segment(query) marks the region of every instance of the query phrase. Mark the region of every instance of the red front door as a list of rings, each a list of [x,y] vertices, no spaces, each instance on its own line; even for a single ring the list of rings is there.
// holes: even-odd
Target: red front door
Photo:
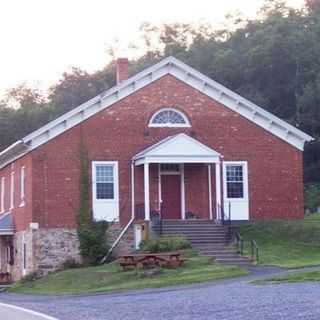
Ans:
[[[181,175],[162,175],[161,178],[161,199],[162,197],[161,213],[162,219],[181,219]]]

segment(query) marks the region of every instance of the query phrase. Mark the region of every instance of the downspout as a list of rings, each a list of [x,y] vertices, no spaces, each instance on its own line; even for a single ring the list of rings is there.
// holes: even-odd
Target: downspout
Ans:
[[[134,208],[135,204],[135,199],[134,197],[135,193],[135,189],[134,170],[134,160],[132,160],[131,163],[131,204],[132,208],[131,213],[131,218],[127,225],[125,226],[119,235],[110,248],[107,254],[105,255],[101,261],[101,264],[105,263],[105,262],[110,256],[113,250],[122,238],[133,222],[135,217],[135,212]]]

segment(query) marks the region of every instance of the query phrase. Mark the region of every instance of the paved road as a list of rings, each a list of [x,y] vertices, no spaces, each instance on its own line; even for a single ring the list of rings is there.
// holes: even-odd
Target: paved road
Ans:
[[[44,315],[38,313],[33,311],[27,310],[14,306],[0,303],[0,319],[3,320],[55,320],[54,318]]]
[[[232,279],[209,284],[169,289],[148,290],[124,294],[108,294],[85,296],[77,296],[57,297],[20,295],[4,293],[0,294],[0,301],[14,304],[49,314],[61,320],[134,320],[138,319],[167,320],[192,320],[196,319],[207,320],[242,320],[253,319],[264,320],[285,319],[295,320],[299,319],[308,320],[320,320],[320,284],[316,283],[269,285],[258,286],[249,283],[253,276],[240,279]],[[4,319],[0,313],[0,320]]]

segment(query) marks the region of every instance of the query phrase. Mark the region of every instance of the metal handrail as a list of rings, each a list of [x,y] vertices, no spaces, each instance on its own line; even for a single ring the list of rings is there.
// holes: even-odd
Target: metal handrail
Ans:
[[[229,202],[228,205],[228,214],[226,214],[224,209],[219,203],[217,207],[218,209],[217,220],[222,221],[220,222],[224,225],[227,224],[231,224],[231,202]]]
[[[235,244],[237,249],[237,253],[241,255],[245,254],[244,253],[244,246],[245,242],[239,232],[236,232],[234,235]],[[251,260],[258,262],[259,260],[259,248],[255,240],[251,238],[250,242]]]
[[[243,255],[244,247],[244,241],[241,235],[239,234],[241,233],[236,232],[235,235],[235,239],[236,243],[237,251],[238,254]]]

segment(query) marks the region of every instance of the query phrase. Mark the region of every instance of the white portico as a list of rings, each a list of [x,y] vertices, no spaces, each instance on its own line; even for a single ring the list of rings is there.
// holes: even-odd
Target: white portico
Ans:
[[[222,157],[219,153],[203,144],[197,140],[183,133],[172,136],[170,136],[144,150],[133,157],[134,166],[144,166],[144,210],[145,220],[150,221],[150,185],[149,168],[151,164],[158,164],[159,168],[159,202],[163,204],[164,185],[161,185],[163,180],[163,175],[179,175],[181,195],[181,218],[185,220],[185,195],[184,166],[187,164],[202,164],[207,166],[208,182],[207,186],[208,190],[209,214],[210,219],[216,219],[213,215],[213,205],[217,206],[215,212],[219,213],[221,206],[221,185]],[[213,201],[212,196],[211,184],[212,178],[212,166],[215,166],[215,201]],[[170,193],[175,194],[172,188]]]

